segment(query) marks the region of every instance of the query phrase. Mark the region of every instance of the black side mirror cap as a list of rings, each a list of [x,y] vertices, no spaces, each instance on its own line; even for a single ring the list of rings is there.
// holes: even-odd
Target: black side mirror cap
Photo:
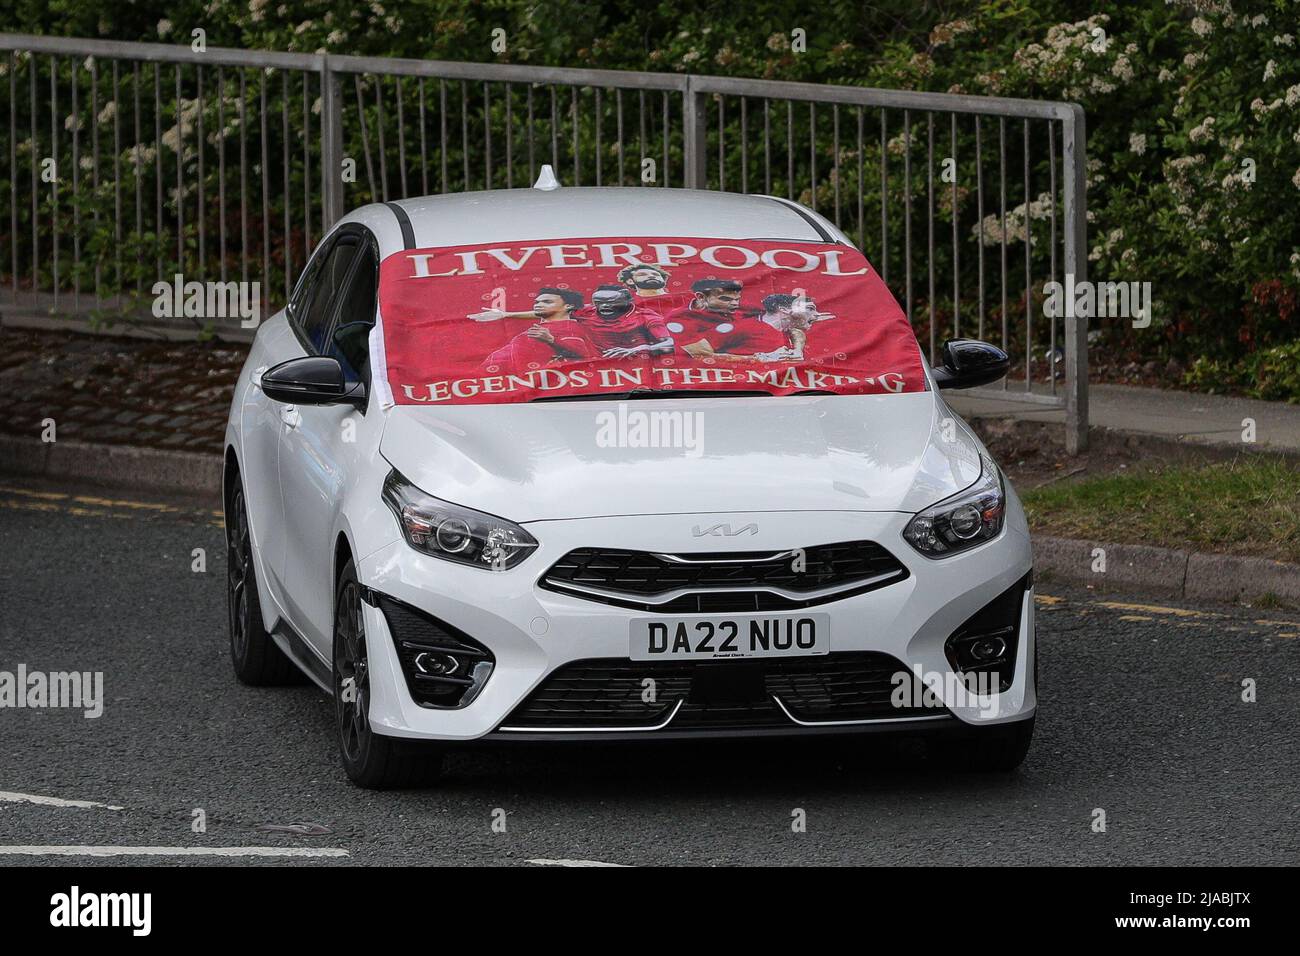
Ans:
[[[262,374],[259,387],[270,398],[279,402],[302,405],[327,405],[344,403],[362,407],[365,399],[365,388],[361,383],[347,384],[339,360],[326,356],[308,356],[289,360],[272,367]]]
[[[936,385],[941,389],[959,389],[976,387],[997,381],[1006,375],[1010,367],[1010,359],[1006,352],[996,346],[981,341],[968,339],[956,339],[945,342],[942,349],[942,364],[931,369]]]

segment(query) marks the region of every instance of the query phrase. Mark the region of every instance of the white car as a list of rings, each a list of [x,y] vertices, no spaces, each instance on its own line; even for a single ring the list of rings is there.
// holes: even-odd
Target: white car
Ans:
[[[433,779],[452,744],[487,739],[588,740],[807,735],[883,731],[924,736],[952,766],[1012,770],[1028,750],[1037,702],[1032,559],[1027,523],[1016,494],[975,435],[948,409],[938,389],[986,384],[1006,374],[1006,353],[977,341],[948,342],[942,367],[928,367],[900,307],[852,243],[825,218],[784,199],[689,190],[549,187],[422,198],[363,207],[338,222],[310,259],[286,309],[261,325],[236,388],[226,434],[225,484],[231,652],[237,678],[255,686],[309,678],[334,697],[343,768],[362,787],[408,786]]]

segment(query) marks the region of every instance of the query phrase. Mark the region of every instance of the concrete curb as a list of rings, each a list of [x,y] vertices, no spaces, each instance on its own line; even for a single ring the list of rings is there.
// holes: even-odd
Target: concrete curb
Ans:
[[[1032,537],[1036,575],[1106,590],[1140,591],[1169,599],[1253,604],[1266,597],[1293,607],[1300,607],[1300,565],[1252,557],[1202,553],[1140,545],[1120,544],[1036,535]],[[1098,548],[1105,553],[1105,571],[1094,571],[1099,562]]]
[[[1267,596],[1290,606],[1300,607],[1300,566],[1261,558],[1191,552],[1182,550],[1035,535],[1033,539],[1036,572],[1040,577],[1111,590],[1139,591],[1163,598],[1238,603],[1254,602]],[[70,441],[45,443],[30,439],[0,435],[0,471],[14,474],[73,479],[164,492],[220,496],[223,458],[216,454],[102,445]],[[1105,571],[1094,571],[1096,548],[1105,552]]]
[[[0,470],[11,474],[72,479],[164,492],[220,496],[222,476],[222,457],[218,454],[162,450],[67,441],[49,443],[0,434]]]

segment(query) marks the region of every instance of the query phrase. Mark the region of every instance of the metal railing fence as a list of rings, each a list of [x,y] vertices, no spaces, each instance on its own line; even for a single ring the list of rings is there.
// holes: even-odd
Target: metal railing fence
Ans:
[[[347,209],[372,201],[428,194],[529,186],[544,162],[568,185],[705,188],[786,196],[819,211],[852,237],[900,299],[932,361],[944,337],[979,337],[1000,344],[1013,355],[1017,379],[998,390],[1019,399],[1065,406],[1069,450],[1087,447],[1086,320],[1042,318],[1043,282],[1086,279],[1085,122],[1081,107],[1063,103],[704,76],[286,53],[0,34],[0,127],[10,162],[0,184],[0,308],[9,313],[114,318],[147,313],[154,283],[171,279],[259,282],[264,315],[281,305],[316,242]]]

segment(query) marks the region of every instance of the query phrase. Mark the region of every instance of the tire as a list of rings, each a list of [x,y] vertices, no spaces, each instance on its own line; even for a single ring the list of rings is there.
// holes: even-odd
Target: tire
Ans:
[[[245,499],[241,481],[237,477],[226,510],[228,618],[231,657],[235,674],[239,681],[249,686],[266,686],[300,684],[304,678],[292,662],[275,643],[265,628],[261,611]]]
[[[1020,766],[1028,752],[1034,731],[1035,717],[1007,724],[978,730],[961,736],[936,741],[932,751],[944,766],[968,772],[1012,772]]]
[[[340,573],[335,598],[333,649],[333,684],[337,732],[342,763],[347,776],[361,788],[379,790],[420,787],[435,782],[442,774],[442,752],[437,746],[395,739],[374,732],[367,717],[370,699],[368,660],[359,586],[353,562],[350,558]]]

